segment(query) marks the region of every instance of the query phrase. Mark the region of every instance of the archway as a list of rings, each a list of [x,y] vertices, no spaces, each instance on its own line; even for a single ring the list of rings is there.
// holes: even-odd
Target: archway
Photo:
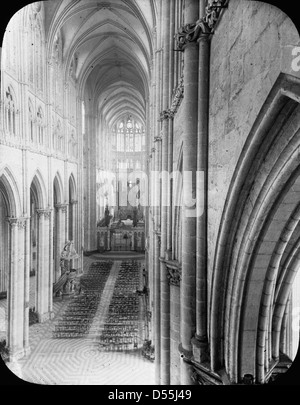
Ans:
[[[28,319],[28,309],[25,305],[26,289],[25,279],[27,278],[26,269],[24,260],[25,246],[25,232],[27,223],[26,218],[20,216],[20,202],[19,195],[15,180],[8,169],[5,169],[0,176],[0,217],[1,239],[0,247],[1,261],[1,267],[0,271],[1,281],[2,299],[0,305],[1,335],[1,339],[4,339],[9,351],[9,360],[15,360],[23,357],[27,349],[29,349],[28,326],[26,319]],[[22,273],[19,269],[23,269]]]
[[[36,281],[37,279],[38,263],[37,259],[38,241],[38,216],[37,212],[38,206],[38,200],[36,188],[33,182],[30,188],[30,281],[29,288],[30,292],[29,309],[30,315],[29,320],[29,324],[34,323],[34,317],[36,312],[37,304],[37,285]]]
[[[7,298],[8,278],[9,256],[9,224],[7,220],[9,216],[8,209],[8,204],[5,193],[0,188],[0,232],[1,236],[0,249],[0,298]]]
[[[281,75],[265,103],[247,140],[235,171],[225,207],[219,233],[214,266],[211,311],[211,366],[214,371],[225,369],[232,383],[266,383],[279,374],[287,370],[292,361],[287,350],[292,338],[286,333],[291,321],[291,306],[288,302],[293,282],[300,263],[299,247],[300,237],[300,174],[299,155],[300,141],[299,134],[300,108],[298,102],[299,82],[286,75]]]
[[[30,277],[29,284],[29,323],[30,325],[42,319],[42,315],[44,311],[42,302],[45,294],[43,283],[44,272],[43,269],[43,248],[44,232],[41,228],[41,221],[42,223],[41,215],[43,215],[43,210],[45,198],[44,193],[44,184],[39,173],[37,173],[32,180],[30,187],[30,216],[29,249],[29,273]]]
[[[0,232],[1,236],[0,245],[0,340],[5,340],[6,343],[8,340],[7,334],[8,330],[7,326],[8,316],[7,299],[9,284],[9,277],[10,255],[9,253],[10,249],[10,234],[9,223],[7,219],[10,215],[9,214],[9,203],[7,199],[7,194],[3,183],[0,178]]]

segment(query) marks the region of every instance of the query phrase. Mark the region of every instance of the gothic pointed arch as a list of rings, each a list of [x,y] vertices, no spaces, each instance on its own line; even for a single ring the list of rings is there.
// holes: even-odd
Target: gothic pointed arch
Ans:
[[[218,237],[215,257],[211,307],[211,356],[212,368],[216,371],[225,367],[233,383],[242,382],[249,374],[256,383],[266,383],[276,372],[276,366],[280,369],[283,356],[286,356],[285,349],[280,343],[280,337],[286,332],[284,318],[288,311],[287,305],[299,260],[299,234],[300,168],[298,156],[300,144],[299,134],[300,110],[299,105],[300,81],[287,75],[280,74],[248,137],[236,168],[226,201]]]
[[[53,183],[55,195],[55,203],[59,203],[59,204],[63,203],[64,199],[64,192],[63,183],[61,179],[61,176],[59,172],[57,172],[54,177]]]
[[[29,284],[30,296],[29,309],[32,315],[36,316],[37,312],[35,311],[41,311],[41,303],[44,294],[42,286],[42,275],[41,277],[43,263],[40,252],[42,248],[45,235],[41,227],[41,222],[40,213],[44,211],[47,205],[47,194],[44,180],[40,170],[36,170],[31,180],[29,189],[30,195],[30,207],[29,211],[30,219],[29,223],[30,227],[29,246],[29,256],[30,254],[29,262],[30,268],[29,268],[31,279]]]
[[[71,173],[69,177],[69,200],[76,200],[77,196],[77,188],[75,178],[73,173]]]
[[[26,311],[22,298],[24,283],[24,262],[22,253],[25,245],[17,238],[24,232],[26,221],[23,215],[18,187],[12,171],[7,166],[0,170],[0,232],[1,236],[0,241],[0,290],[1,298],[7,298],[7,304],[4,311],[1,312],[0,317],[1,324],[5,324],[5,339],[9,351],[9,355],[12,356],[22,353],[24,344],[23,335],[17,336],[17,328],[23,329],[23,323]],[[18,276],[18,283],[14,282]],[[17,284],[20,289],[15,288]]]
[[[21,202],[20,198],[19,189],[13,173],[10,168],[7,166],[0,170],[1,188],[2,193],[6,200],[8,212],[9,216],[14,217],[19,217],[22,211],[21,208]]]
[[[39,170],[37,170],[34,174],[30,183],[34,190],[36,198],[37,206],[38,209],[42,209],[46,207],[47,198],[47,194],[46,189],[44,178]]]

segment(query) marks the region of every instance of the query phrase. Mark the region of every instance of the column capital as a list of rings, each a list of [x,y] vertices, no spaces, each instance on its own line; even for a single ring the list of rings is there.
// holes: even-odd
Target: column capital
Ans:
[[[25,229],[27,224],[27,218],[23,217],[18,219],[18,223],[17,224],[19,229]]]
[[[9,224],[11,226],[16,226],[18,223],[18,218],[12,217],[7,217],[6,220]]]
[[[161,122],[165,120],[173,119],[175,115],[175,111],[174,110],[170,108],[171,109],[163,110],[160,114],[160,119],[157,121]]]
[[[67,212],[67,208],[68,204],[55,204],[55,206],[54,206],[57,211],[61,210],[62,213],[66,213]]]
[[[7,217],[6,219],[10,226],[13,227],[17,226],[18,224],[19,219],[14,217]]]
[[[180,286],[181,278],[182,275],[181,268],[180,266],[176,267],[171,266],[166,262],[167,273],[167,277],[169,281],[169,285]]]
[[[161,136],[157,136],[155,137],[154,138],[154,142],[161,142],[162,141],[162,137]]]
[[[70,202],[70,204],[74,205],[78,204],[78,200],[76,200],[72,199]]]
[[[26,228],[26,225],[29,218],[23,217],[7,217],[6,219],[9,224],[11,227],[16,226],[18,226],[19,229],[23,229]]]
[[[175,111],[171,109],[169,109],[168,112],[168,118],[171,120],[173,120],[175,116]]]
[[[44,217],[46,219],[50,219],[52,210],[50,209],[38,209],[36,210],[39,218]]]
[[[169,110],[164,110],[160,112],[160,117],[158,121],[159,122],[163,122],[161,121],[168,120],[169,118]]]
[[[189,23],[180,27],[176,35],[175,34],[175,38],[177,45],[177,50],[183,52],[188,45],[197,43],[201,30],[200,26],[196,23]]]
[[[209,38],[209,37],[213,32],[217,22],[218,22],[222,9],[227,8],[228,0],[209,0],[205,10],[205,15],[200,19],[194,23],[188,23],[180,27],[175,37],[177,45],[177,50],[182,51],[190,44],[197,43],[200,38],[205,37]]]

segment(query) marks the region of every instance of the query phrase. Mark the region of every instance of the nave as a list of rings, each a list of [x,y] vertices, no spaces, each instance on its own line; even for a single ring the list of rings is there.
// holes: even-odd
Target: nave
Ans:
[[[54,298],[53,307],[55,315],[53,320],[42,323],[33,324],[29,329],[29,335],[31,351],[30,355],[20,360],[7,364],[11,371],[23,380],[36,384],[57,385],[154,385],[154,364],[142,356],[143,343],[146,336],[144,297],[135,292],[141,290],[143,283],[143,268],[144,262],[140,260],[99,260],[100,255],[85,257],[84,272],[80,284],[80,293],[69,299]]]
[[[264,1],[230,0],[52,0],[32,3],[16,12],[6,27],[0,54],[0,345],[12,367],[20,367],[18,374],[42,383],[121,383],[128,374],[120,366],[125,358],[139,362],[147,359],[136,356],[146,335],[144,354],[154,361],[155,385],[257,385],[273,383],[291,368],[299,348],[300,286],[300,34],[284,11]],[[146,289],[138,287],[138,300],[146,303],[146,308],[123,322],[123,298],[119,292],[126,252],[144,255]],[[110,261],[115,253],[119,263],[98,270],[103,274],[96,280],[93,275],[100,261]],[[77,282],[84,270],[82,296],[75,297]],[[142,374],[136,366],[130,377],[135,383]],[[59,300],[62,294],[74,294],[74,300]],[[136,306],[137,295],[127,296],[131,306]],[[117,366],[108,376],[112,355]],[[147,318],[145,331],[141,327],[140,317]],[[134,294],[128,279],[128,294]]]

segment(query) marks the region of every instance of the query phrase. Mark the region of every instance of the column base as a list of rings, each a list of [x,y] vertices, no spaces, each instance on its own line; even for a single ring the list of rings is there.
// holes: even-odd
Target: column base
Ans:
[[[185,359],[181,358],[180,365],[180,385],[197,385],[197,383],[194,378],[194,370],[192,365],[184,360]]]
[[[7,361],[11,363],[14,362],[15,362],[21,359],[26,355],[25,352],[24,348],[13,348],[15,349],[10,349],[10,352],[7,358]]]
[[[198,363],[205,363],[209,362],[209,354],[207,338],[206,337],[202,338],[198,337],[200,336],[195,336],[196,337],[192,338],[193,356],[194,361]]]
[[[24,356],[26,357],[31,353],[31,349],[30,346],[26,346],[24,349]]]
[[[39,323],[43,323],[49,320],[53,319],[54,315],[54,313],[52,312],[46,312],[42,314],[38,313],[38,321]]]
[[[190,351],[183,348],[182,344],[179,344],[178,351],[179,349],[180,357],[181,357],[180,364],[180,377],[181,385],[197,385],[197,384],[193,377],[194,373],[194,370],[192,364],[193,353]]]
[[[168,260],[172,260],[172,251],[170,250],[166,250],[165,253],[165,260],[170,261]]]

